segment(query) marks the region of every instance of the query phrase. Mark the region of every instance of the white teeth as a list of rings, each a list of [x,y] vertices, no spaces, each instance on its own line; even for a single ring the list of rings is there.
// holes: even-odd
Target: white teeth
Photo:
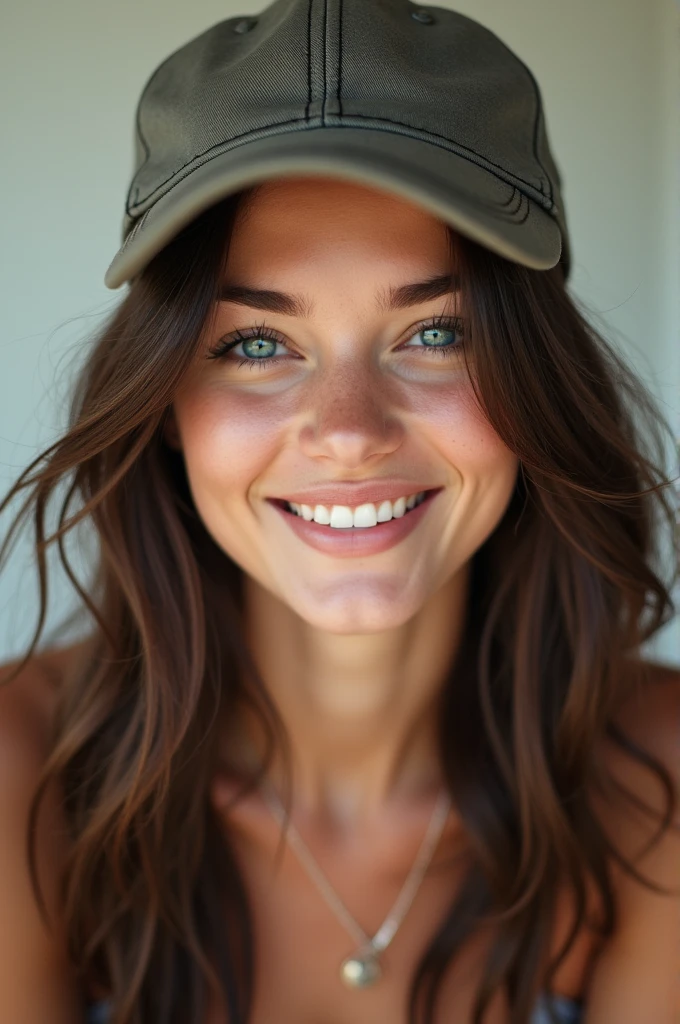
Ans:
[[[354,526],[363,528],[377,526],[378,519],[375,505],[371,503],[366,503],[359,506],[354,510],[353,523]]]
[[[330,521],[330,526],[336,528],[352,528],[354,524],[353,521],[353,514],[351,508],[347,506],[336,506],[334,505],[331,510]]]
[[[392,504],[389,500],[385,500],[380,505],[377,511],[377,522],[384,522],[389,521],[392,517]]]
[[[353,509],[348,506],[335,505],[330,508],[323,505],[310,506],[293,502],[288,503],[290,510],[308,521],[313,520],[317,523],[339,529],[357,528],[369,528],[394,518],[401,518],[404,514],[420,504],[424,499],[426,491],[398,498],[394,503],[386,499],[377,506],[372,503],[365,503]]]

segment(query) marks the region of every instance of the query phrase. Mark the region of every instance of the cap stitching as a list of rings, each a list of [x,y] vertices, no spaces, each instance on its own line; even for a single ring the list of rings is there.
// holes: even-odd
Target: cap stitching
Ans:
[[[449,146],[441,146],[441,148],[463,155],[469,153],[476,157],[486,165],[492,165],[487,170],[495,176],[506,183],[504,178],[490,168],[495,168],[508,174],[507,170],[471,148],[457,143],[453,143],[437,133],[426,132],[436,139],[442,139],[450,144]],[[210,147],[196,156],[190,161],[173,172],[142,199],[138,199],[137,203],[145,203],[175,177],[181,175],[178,180],[183,180],[190,171],[183,175],[180,173],[200,160],[206,162],[203,158],[226,143],[222,142]],[[373,122],[377,125],[381,123],[395,124],[413,131],[418,131],[422,133],[422,129],[418,129],[411,125],[395,120],[383,117],[379,119],[366,115],[353,114],[352,117],[360,120]],[[548,198],[543,192],[530,182],[516,175],[511,175],[528,188],[536,189],[543,198]],[[305,119],[299,118],[294,118],[287,121],[277,123],[268,127],[281,127],[285,125],[298,124]],[[247,131],[235,137],[228,141],[233,142],[248,135]],[[557,211],[552,201],[552,208],[547,211],[552,214]],[[127,211],[128,215],[135,216],[129,205]],[[435,145],[439,145],[438,141],[434,143]]]
[[[135,122],[138,136],[145,154],[144,159],[136,170],[129,188],[126,204],[126,210],[129,210],[131,197],[136,178],[141,170],[146,164],[150,157],[150,148],[144,136],[141,126],[141,122],[140,118],[143,99],[151,85],[159,73],[165,66],[183,47],[179,47],[174,50],[160,63],[148,77],[140,95],[135,114]],[[139,202],[139,188],[136,186],[136,201]]]
[[[212,31],[212,27],[182,45],[174,49],[153,71],[147,79],[140,96],[135,115],[135,121],[138,135],[145,154],[144,159],[136,169],[127,194],[126,205],[126,213],[132,205],[131,199],[133,188],[135,188],[136,196],[136,203],[140,203],[139,194],[139,188],[135,186],[135,180],[150,158],[150,148],[142,131],[140,118],[143,99],[152,83],[161,70],[182,50],[191,43],[196,41],[202,35]],[[226,22],[235,21],[240,16],[236,16],[226,20]]]
[[[311,62],[311,18],[312,0],[309,0],[308,7],[307,32],[307,39],[308,47],[307,51],[308,63],[308,98],[305,110],[305,121],[308,122],[310,118],[309,114],[312,100],[312,85]]]
[[[339,116],[343,116],[341,95],[342,77],[342,51],[343,53],[342,42],[343,6],[343,0],[339,0],[339,45],[338,68],[338,76],[337,97]]]
[[[174,171],[150,192],[140,200],[139,185],[135,186],[135,180],[150,159],[150,149],[142,130],[140,117],[143,98],[155,77],[165,65],[174,57],[178,50],[174,50],[154,71],[147,80],[138,103],[135,118],[138,135],[145,154],[144,159],[136,170],[128,191],[126,201],[126,213],[131,216],[131,207],[147,201],[156,192],[165,186],[175,175],[180,173],[189,164],[184,164]],[[548,191],[544,193],[544,182],[540,177],[538,186],[514,175],[520,181],[528,187],[536,188],[549,199],[552,208],[549,212],[557,212],[551,178],[539,156],[537,147],[539,118],[541,107],[540,96],[534,75],[525,63],[518,56],[514,54],[527,73],[532,85],[536,101],[532,147],[534,156],[545,177]],[[311,59],[311,14],[313,0],[308,1],[308,100],[305,110],[305,121],[309,123],[312,98]],[[339,60],[337,97],[339,108],[339,117],[343,116],[341,95],[342,73],[341,67],[342,55],[342,0],[339,0],[340,4]],[[322,124],[325,124],[326,82],[326,56],[325,52],[326,38],[326,22],[327,0],[324,0],[324,98],[322,106]],[[459,148],[470,152],[501,170],[505,169],[469,147],[456,143]],[[190,163],[200,159],[211,151],[224,143],[219,143],[194,157]],[[412,125],[382,117],[380,120],[414,129]],[[297,122],[302,119],[292,119],[285,122],[279,122],[269,127],[276,127]],[[366,119],[370,119],[368,115],[352,115]],[[133,189],[135,190],[135,202],[131,202]],[[443,139],[438,133],[430,132],[430,134]],[[230,141],[243,137],[246,132]]]
[[[117,255],[118,256],[122,255],[139,233],[147,218],[151,208],[150,208],[132,225],[124,239]]]
[[[485,200],[466,192],[469,197],[480,205],[493,210],[494,214],[509,222],[516,223],[523,223],[528,217],[530,210],[530,200],[515,186],[513,186],[513,191],[509,199],[502,204],[493,204]],[[509,209],[517,196],[518,201],[515,208]],[[526,213],[522,214],[523,203],[526,199]]]
[[[327,40],[326,36],[327,30],[327,14],[328,0],[323,0],[324,7],[323,16],[323,30],[322,34],[323,40],[323,96],[321,110],[321,119],[322,125],[326,125],[327,78]]]
[[[503,219],[518,225],[525,223],[531,213],[531,203],[528,197],[514,185],[510,198],[500,206],[493,207],[495,213],[500,213]],[[111,263],[109,269],[114,266],[138,234],[152,208],[146,210],[139,220],[134,224],[121,247]],[[516,195],[519,199],[519,204],[517,210],[507,214],[502,213],[502,207],[511,205]],[[490,207],[490,204],[478,197],[473,197],[479,205]],[[522,209],[523,204],[525,208],[522,217],[518,216]]]
[[[536,100],[536,111],[534,123],[533,142],[533,148],[535,159],[542,170],[546,180],[548,190],[547,194],[551,202],[554,203],[554,197],[551,177],[541,159],[538,152],[538,131],[540,116],[542,112],[542,106],[539,88],[535,78],[529,67],[521,61],[521,62],[527,73],[531,82]],[[541,191],[543,191],[543,183],[541,183]]]
[[[510,211],[508,208],[508,215],[513,216],[518,212],[521,207],[523,193],[515,186],[513,186],[513,191],[507,201],[499,204],[494,204],[494,208],[502,209],[504,207],[510,207],[514,200],[516,195],[520,197],[517,210]]]
[[[531,205],[528,197],[523,193],[518,190],[520,197],[520,211],[521,209],[522,201],[525,200],[526,202],[526,210],[524,214],[521,218],[516,218],[514,223],[521,224],[525,223],[529,216],[531,208]]]
[[[531,203],[529,199],[517,186],[511,185],[512,192],[509,198],[501,204],[493,203],[469,192],[465,192],[469,198],[480,206],[493,210],[494,214],[504,220],[518,225],[524,223],[529,217],[531,210]],[[145,211],[140,220],[134,226],[125,242],[123,249],[132,239],[132,235],[137,235],[152,208],[152,206]],[[517,195],[519,201],[516,209],[510,210],[509,208]],[[525,205],[524,213],[519,217],[524,203]],[[171,188],[177,187],[177,181]]]
[[[509,171],[486,156],[473,149],[458,142],[447,138],[439,133],[433,131],[421,129],[407,123],[385,117],[374,118],[370,115],[353,114],[348,117],[364,120],[398,125],[413,131],[417,131],[424,135],[431,136],[450,145],[441,145],[441,148],[455,152],[460,151],[474,155],[481,161],[509,174],[529,188],[533,188],[544,196],[546,195],[533,183]],[[494,175],[501,180],[506,181],[499,175]]]
[[[474,197],[475,198],[484,205],[495,210],[500,211],[508,204],[511,200],[500,203],[496,203],[488,200],[484,200]],[[493,171],[488,168],[484,168],[491,174],[504,184],[512,188],[516,191],[521,195],[524,195],[519,188],[513,183],[509,182],[502,178]],[[188,172],[177,179],[164,194],[165,196],[176,187],[182,181],[192,173],[192,171],[188,171]],[[149,206],[145,212],[151,209]],[[130,214],[128,215],[134,217],[134,214]],[[546,212],[551,213],[547,209]],[[510,219],[513,219],[511,214]],[[209,162],[208,160],[204,162]]]

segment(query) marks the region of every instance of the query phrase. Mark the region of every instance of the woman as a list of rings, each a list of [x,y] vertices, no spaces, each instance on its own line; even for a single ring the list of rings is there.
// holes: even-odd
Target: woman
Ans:
[[[69,431],[23,473],[4,501],[30,487],[21,518],[34,513],[44,614],[47,544],[54,541],[94,622],[84,642],[36,652],[40,627],[24,659],[4,667],[0,707],[1,1018],[33,1024],[114,1021],[118,1024],[282,1024],[630,1022],[676,1020],[680,932],[678,815],[680,672],[643,661],[639,650],[674,610],[667,589],[651,567],[661,509],[673,521],[662,472],[646,455],[634,412],[664,423],[642,387],[577,310],[566,289],[566,226],[558,209],[542,220],[537,195],[522,193],[538,230],[487,217],[452,181],[445,220],[434,211],[432,182],[418,189],[418,166],[391,190],[355,173],[275,174],[237,189],[224,170],[212,193],[197,188],[204,163],[176,177],[178,190],[196,186],[188,206],[161,188],[139,203],[139,186],[151,168],[164,181],[158,139],[177,144],[179,121],[140,116],[140,161],[128,208],[128,239],[108,280],[132,284],[95,343],[75,388]],[[82,582],[71,569],[63,540],[79,522],[94,526],[100,552],[93,580]],[[509,52],[468,19],[434,9],[450,50],[464,27],[464,50],[493,44],[501,64]],[[287,27],[296,41],[295,3],[265,10],[246,59]],[[203,60],[224,29],[218,26],[180,54],[203,90],[215,80]],[[62,481],[70,478],[56,533],[46,538],[45,507]],[[344,44],[365,15],[366,4],[347,13]],[[164,91],[165,112],[178,110],[186,89]],[[372,7],[374,18],[405,16],[395,3]]]

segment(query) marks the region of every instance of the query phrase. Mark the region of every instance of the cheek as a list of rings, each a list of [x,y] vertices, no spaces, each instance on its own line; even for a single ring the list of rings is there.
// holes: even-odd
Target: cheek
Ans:
[[[420,433],[427,436],[430,449],[436,450],[440,460],[448,466],[452,491],[451,502],[442,527],[439,550],[441,579],[445,579],[460,569],[486,541],[501,521],[512,498],[517,479],[519,459],[501,439],[477,405],[470,384],[456,389],[442,388],[431,394],[419,414]]]
[[[246,572],[259,578],[261,570],[260,559],[261,537],[249,498],[252,485],[266,473],[281,446],[280,425],[283,417],[275,411],[276,403],[233,389],[227,394],[223,388],[207,386],[186,392],[175,401],[174,406],[188,482],[196,509],[208,532],[225,553]]]
[[[209,487],[212,481],[223,496],[229,492],[235,497],[242,495],[257,476],[270,463],[280,441],[280,429],[286,415],[277,402],[271,400],[263,401],[262,396],[232,390],[227,393],[216,387],[201,390],[176,402],[175,407],[187,472],[195,489]]]
[[[500,470],[507,470],[511,475],[518,462],[517,458],[501,439],[477,405],[471,383],[467,380],[459,380],[455,382],[429,389],[427,393],[417,392],[411,396],[409,412],[433,445],[448,463],[457,469],[462,478],[468,477],[481,479]]]

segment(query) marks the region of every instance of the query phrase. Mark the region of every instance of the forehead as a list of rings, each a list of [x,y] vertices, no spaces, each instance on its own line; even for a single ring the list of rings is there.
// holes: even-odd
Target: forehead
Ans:
[[[319,176],[276,179],[263,183],[238,211],[230,242],[228,268],[238,272],[260,268],[270,271],[325,266],[330,272],[333,266],[350,261],[372,264],[377,273],[383,265],[388,272],[408,274],[409,269],[441,272],[451,267],[450,237],[446,225],[424,209],[393,194],[357,183]]]

